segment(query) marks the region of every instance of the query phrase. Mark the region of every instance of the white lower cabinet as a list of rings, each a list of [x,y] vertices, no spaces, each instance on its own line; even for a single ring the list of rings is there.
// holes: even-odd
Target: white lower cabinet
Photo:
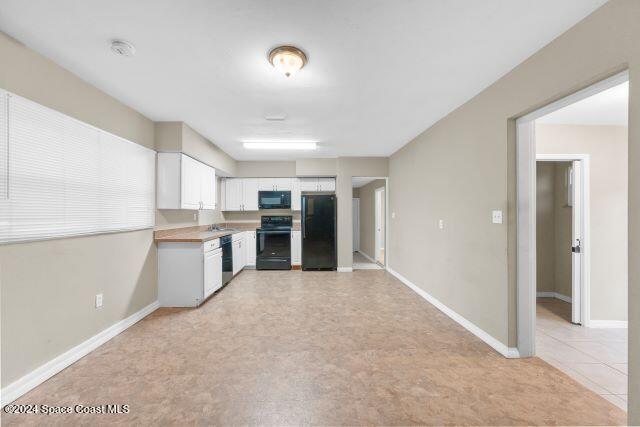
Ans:
[[[301,265],[301,231],[291,231],[291,265]]]
[[[244,234],[245,259],[246,266],[251,267],[255,267],[256,263],[256,231],[245,231]]]
[[[246,264],[245,245],[243,245],[244,237],[244,233],[238,233],[233,236],[232,245],[232,249],[233,265],[232,270],[234,276],[243,269]]]
[[[222,286],[222,253],[218,239],[201,243],[179,242],[164,242],[158,244],[158,300],[161,307],[196,307]]]
[[[204,254],[204,297],[205,299],[222,287],[222,249],[217,249],[212,251],[211,251]]]

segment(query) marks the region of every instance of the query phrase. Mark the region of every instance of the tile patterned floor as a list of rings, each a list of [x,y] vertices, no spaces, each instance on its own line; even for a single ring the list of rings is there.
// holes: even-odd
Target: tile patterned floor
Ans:
[[[618,425],[626,423],[626,413],[540,359],[505,359],[383,270],[363,270],[352,273],[248,270],[241,273],[225,288],[198,309],[160,309],[15,402],[60,405],[120,403],[130,405],[130,414],[89,416],[2,416],[3,425],[29,424],[34,425],[118,425],[302,425]]]
[[[627,361],[627,329],[593,329],[571,324],[571,304],[554,298],[538,298],[537,311],[537,335],[536,340],[537,356],[561,370],[591,390],[615,404],[622,409],[627,410],[627,384],[628,380]]]

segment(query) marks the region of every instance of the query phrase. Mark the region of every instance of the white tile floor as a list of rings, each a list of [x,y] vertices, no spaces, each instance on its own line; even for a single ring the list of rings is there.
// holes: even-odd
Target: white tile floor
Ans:
[[[353,253],[353,269],[384,269],[381,265],[373,262],[369,259],[357,251]]]
[[[628,378],[627,351],[627,329],[601,329],[587,328],[570,323],[571,311],[571,304],[552,298],[538,298],[537,308],[536,355],[564,372],[585,386],[623,409],[627,411],[627,384]]]

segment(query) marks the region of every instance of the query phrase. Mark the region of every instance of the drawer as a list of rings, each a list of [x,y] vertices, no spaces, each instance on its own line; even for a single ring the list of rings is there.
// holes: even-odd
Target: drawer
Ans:
[[[237,233],[232,235],[232,242],[235,242],[239,240],[243,239],[244,234],[241,232]]]
[[[220,239],[215,239],[208,241],[204,242],[203,247],[204,252],[207,252],[220,247]]]

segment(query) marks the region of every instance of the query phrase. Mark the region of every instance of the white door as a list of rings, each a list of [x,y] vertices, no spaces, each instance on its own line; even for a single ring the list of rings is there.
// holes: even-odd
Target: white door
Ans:
[[[242,185],[243,191],[241,207],[243,211],[258,211],[258,202],[259,182],[259,178],[242,178]]]
[[[225,180],[225,211],[240,211],[242,203],[243,184],[241,179],[235,178],[229,178]]]
[[[360,216],[359,210],[360,202],[360,198],[353,198],[352,201],[353,207],[352,205],[352,210],[353,222],[352,220],[353,228],[353,251],[359,251],[360,237],[360,226],[359,222]]]
[[[245,239],[245,253],[246,265],[251,266],[256,266],[256,231],[248,231],[244,233]]]
[[[182,154],[181,159],[181,207],[184,209],[200,209],[201,205],[200,194],[201,190],[200,189],[202,179],[201,174],[200,163],[188,156]]]
[[[583,250],[582,215],[583,204],[582,193],[582,173],[580,161],[573,161],[572,166],[569,172],[569,186],[571,193],[570,195],[572,203],[572,305],[572,322],[578,324],[582,324],[581,303]]]
[[[294,211],[301,211],[301,197],[300,182],[298,178],[294,178],[292,179],[291,202],[291,209]]]
[[[375,260],[380,263],[384,263],[384,230],[383,217],[385,190],[384,188],[375,189]]]
[[[215,207],[216,197],[216,186],[215,169],[207,165],[201,163],[200,166],[201,186],[200,187],[202,205],[202,209],[214,210],[216,206]]]
[[[318,191],[328,192],[335,191],[335,179],[333,178],[318,178]]]
[[[318,178],[299,178],[300,190],[300,191],[307,192],[314,191],[318,191]]]
[[[291,261],[292,265],[301,265],[301,231],[291,231]]]

